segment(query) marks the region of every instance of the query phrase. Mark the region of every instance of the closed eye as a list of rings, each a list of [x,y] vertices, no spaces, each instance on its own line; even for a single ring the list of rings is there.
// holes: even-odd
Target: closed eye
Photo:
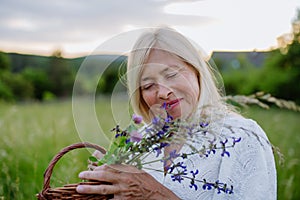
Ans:
[[[165,76],[168,78],[173,78],[174,77],[178,74],[177,70],[176,72],[169,73]]]
[[[149,83],[144,85],[140,88],[143,90],[148,90],[155,84],[153,83]]]

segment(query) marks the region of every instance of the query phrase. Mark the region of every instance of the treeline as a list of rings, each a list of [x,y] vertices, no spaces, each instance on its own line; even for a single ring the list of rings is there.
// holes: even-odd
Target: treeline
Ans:
[[[28,55],[0,53],[0,99],[7,101],[40,100],[39,101],[68,97],[72,95],[74,81],[79,68],[83,66],[89,69],[83,72],[84,74],[80,76],[81,87],[80,89],[82,94],[94,92],[95,82],[97,86],[96,93],[101,94],[109,94],[115,89],[117,81],[124,82],[119,77],[125,73],[126,67],[126,57],[114,55],[100,55],[88,58],[88,62],[83,57],[72,59],[65,59],[58,54],[48,57]],[[282,49],[278,49],[268,52],[216,52],[212,55],[212,59],[218,67],[222,75],[227,94],[250,94],[259,91],[269,92],[274,96],[281,98],[293,100],[300,104],[300,48],[299,41],[295,40],[285,48],[285,53]],[[119,91],[126,91],[126,87],[123,84]],[[102,73],[101,77],[98,73]]]
[[[0,99],[7,101],[39,100],[41,101],[67,97],[71,97],[76,74],[81,66],[88,70],[83,71],[79,78],[81,94],[94,93],[95,85],[97,85],[96,94],[110,94],[115,89],[118,82],[119,86],[124,80],[120,80],[120,76],[126,73],[126,57],[115,55],[103,55],[84,57],[69,59],[63,58],[58,51],[49,57],[28,55],[0,53]],[[267,52],[216,52],[212,55],[212,59],[221,72],[224,82],[226,93],[231,95],[238,94],[251,94],[260,91],[268,92],[277,97],[292,100],[300,104],[300,47],[299,40],[295,40],[283,49],[278,49]],[[121,84],[119,91],[126,91],[126,87]]]
[[[294,101],[300,105],[300,31],[300,22],[298,31],[293,34],[293,39],[284,46],[278,49],[273,50],[264,54],[264,59],[260,66],[255,65],[254,62],[250,62],[246,55],[242,53],[236,53],[236,59],[231,61],[225,62],[216,58],[216,62],[220,67],[227,94],[243,94],[247,95],[259,91],[263,91],[271,94],[276,97]]]
[[[0,52],[0,99],[7,101],[41,100],[40,101],[69,97],[72,95],[73,87],[77,72],[81,66],[85,61],[86,57],[82,57],[71,59],[63,58],[60,51],[55,51],[52,56],[23,55],[21,54]],[[91,66],[89,71],[85,72],[84,80],[80,80],[83,85],[93,79],[97,78],[97,76],[93,70],[100,68],[104,70],[100,80],[96,80],[98,81],[96,92],[106,94],[112,92],[114,86],[118,81],[120,72],[119,67],[121,64],[125,62],[126,57],[115,55],[100,55],[98,56],[90,56],[88,60],[93,60],[93,66]],[[86,87],[82,86],[82,93],[90,93],[93,88]]]
[[[251,52],[252,56],[246,53],[237,52],[234,59],[224,59],[224,57],[213,56],[216,65],[220,68],[224,81],[227,94],[250,94],[259,91],[263,91],[271,94],[276,97],[294,101],[300,105],[300,8],[295,19],[292,21],[292,29],[290,33],[287,33],[277,38],[279,46],[278,48],[268,52]]]

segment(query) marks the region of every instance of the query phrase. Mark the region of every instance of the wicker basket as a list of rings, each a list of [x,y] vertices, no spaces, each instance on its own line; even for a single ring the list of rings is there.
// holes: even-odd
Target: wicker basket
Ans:
[[[55,199],[68,200],[72,199],[77,200],[87,200],[85,199],[94,200],[105,200],[113,198],[113,195],[109,195],[87,194],[80,194],[76,192],[76,187],[81,184],[95,185],[96,184],[107,184],[109,183],[95,181],[83,182],[73,184],[69,184],[62,186],[64,187],[52,188],[50,186],[50,180],[54,166],[62,156],[72,150],[80,148],[93,148],[100,151],[101,153],[105,154],[105,149],[97,145],[85,142],[81,143],[79,143],[73,144],[62,149],[51,161],[44,174],[44,183],[42,191],[38,194],[35,196],[40,200],[53,200]]]

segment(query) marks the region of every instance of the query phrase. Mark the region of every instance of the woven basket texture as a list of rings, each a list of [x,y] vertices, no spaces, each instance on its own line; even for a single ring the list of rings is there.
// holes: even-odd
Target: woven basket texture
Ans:
[[[113,195],[86,194],[81,194],[77,193],[76,188],[79,185],[92,185],[107,184],[109,183],[94,181],[90,181],[71,184],[67,184],[61,187],[51,188],[50,185],[50,179],[52,175],[53,169],[55,165],[61,157],[70,151],[80,148],[92,148],[97,150],[104,154],[106,152],[104,148],[94,144],[86,142],[81,142],[83,143],[76,143],[66,147],[62,149],[59,153],[55,155],[49,164],[44,174],[44,183],[42,191],[36,195],[37,199],[40,200],[96,200],[103,200],[112,199]]]

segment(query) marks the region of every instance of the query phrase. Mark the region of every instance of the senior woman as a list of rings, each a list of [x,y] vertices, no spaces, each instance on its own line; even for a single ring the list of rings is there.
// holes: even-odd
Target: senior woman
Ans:
[[[224,193],[218,194],[218,190],[204,187],[194,189],[190,189],[190,182],[183,180],[180,184],[159,171],[167,170],[172,160],[155,167],[163,170],[152,170],[144,171],[128,165],[115,165],[111,166],[105,165],[97,167],[92,171],[80,172],[79,177],[83,179],[106,181],[112,185],[84,185],[76,187],[79,193],[113,194],[115,199],[242,199],[260,199],[269,200],[276,199],[276,170],[271,146],[266,135],[257,123],[238,114],[222,101],[220,90],[216,84],[216,79],[210,66],[194,45],[180,33],[167,27],[151,29],[151,30],[143,34],[136,42],[128,58],[127,75],[128,89],[132,107],[134,112],[142,116],[146,122],[150,122],[153,115],[156,115],[156,107],[164,107],[168,115],[175,119],[181,119],[182,121],[195,122],[201,118],[208,119],[208,127],[216,138],[241,138],[239,144],[235,146],[227,157],[214,154],[207,156],[194,155],[183,161],[186,166],[199,168],[198,177],[210,182],[221,181],[234,187],[233,194]],[[192,144],[184,140],[176,141],[164,149],[164,157],[168,156],[173,152],[190,152],[192,145],[196,148],[203,146],[201,138],[195,137]],[[174,135],[181,135],[180,131]],[[173,161],[181,158],[173,158]]]

